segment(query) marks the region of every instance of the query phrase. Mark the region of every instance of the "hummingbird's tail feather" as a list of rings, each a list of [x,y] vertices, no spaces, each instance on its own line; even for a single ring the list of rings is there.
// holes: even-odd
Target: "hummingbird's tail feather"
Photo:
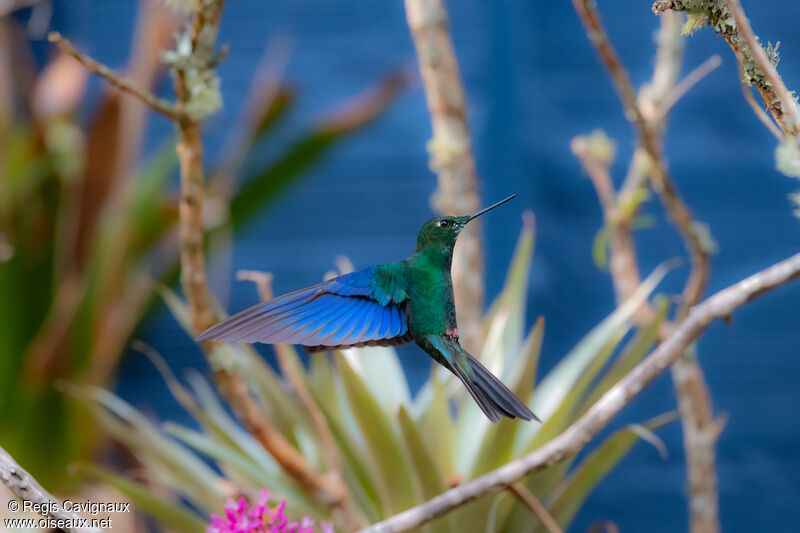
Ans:
[[[475,381],[479,390],[490,399],[493,404],[501,411],[501,414],[510,418],[520,418],[528,421],[533,420],[540,422],[539,418],[509,389],[494,375],[485,367],[471,355],[467,354],[475,376]]]
[[[499,422],[500,416],[530,420],[540,421],[538,417],[495,376],[485,367],[465,350],[455,340],[446,340],[440,337],[429,338],[435,347],[439,349],[445,357],[448,367],[463,383],[472,397],[481,409],[492,422]]]

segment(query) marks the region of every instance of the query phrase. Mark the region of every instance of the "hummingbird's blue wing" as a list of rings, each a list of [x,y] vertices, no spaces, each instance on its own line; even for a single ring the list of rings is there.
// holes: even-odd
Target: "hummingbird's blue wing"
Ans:
[[[201,334],[197,340],[216,339],[225,341],[299,344],[310,348],[343,347],[366,345],[395,345],[410,341],[403,303],[406,297],[401,278],[402,270],[391,265],[379,265],[346,274],[317,285],[265,301],[224,320]]]

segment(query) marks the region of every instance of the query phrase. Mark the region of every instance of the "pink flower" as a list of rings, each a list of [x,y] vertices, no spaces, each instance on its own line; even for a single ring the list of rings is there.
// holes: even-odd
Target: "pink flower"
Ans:
[[[270,509],[267,505],[269,492],[265,487],[260,493],[257,503],[249,504],[245,498],[241,497],[238,501],[228,500],[224,507],[225,513],[223,517],[212,513],[210,525],[206,529],[206,533],[315,533],[315,521],[309,517],[303,517],[299,523],[290,521],[284,514],[286,500],[281,501],[276,508]],[[321,522],[321,533],[335,533],[332,524],[325,522]]]

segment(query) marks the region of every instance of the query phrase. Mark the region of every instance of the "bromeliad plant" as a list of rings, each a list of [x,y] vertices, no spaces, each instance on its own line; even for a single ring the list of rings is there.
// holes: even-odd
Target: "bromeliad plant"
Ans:
[[[480,359],[545,421],[541,424],[507,420],[492,425],[449,375],[437,367],[416,395],[412,396],[394,348],[367,347],[311,356],[307,369],[292,346],[277,346],[312,397],[313,409],[321,412],[332,433],[344,480],[365,522],[373,522],[426,500],[467,479],[473,478],[541,446],[568,426],[650,351],[667,310],[667,302],[656,299],[657,317],[631,334],[632,316],[650,296],[664,273],[657,269],[627,301],[593,329],[534,387],[545,323],[540,318],[525,335],[525,298],[534,242],[532,215],[528,215],[503,289],[485,318],[486,338]],[[156,424],[103,388],[71,388],[72,393],[88,406],[107,431],[131,450],[144,467],[146,486],[96,467],[84,467],[87,472],[107,481],[129,496],[137,508],[150,513],[166,526],[179,531],[199,531],[207,516],[218,511],[228,497],[244,493],[253,497],[261,487],[269,487],[277,498],[286,500],[290,516],[307,514],[316,519],[329,519],[328,511],[301,489],[273,457],[231,416],[207,381],[197,371],[188,374],[188,387],[179,382],[159,358],[153,358],[172,393],[194,419],[200,430],[168,422]],[[647,423],[620,428],[578,463],[573,459],[549,467],[524,481],[525,488],[541,500],[561,527],[568,525],[593,487],[623,458],[640,437],[663,447],[651,431],[669,419],[659,416]],[[271,421],[289,443],[320,471],[332,468],[308,407],[250,345],[226,344],[217,353],[219,363],[247,378],[252,391]],[[533,511],[508,492],[482,498],[423,527],[430,532],[484,531],[537,532],[545,530]],[[186,307],[173,293],[163,293],[176,318],[190,331]],[[174,503],[154,498],[147,486],[155,486],[174,494]]]

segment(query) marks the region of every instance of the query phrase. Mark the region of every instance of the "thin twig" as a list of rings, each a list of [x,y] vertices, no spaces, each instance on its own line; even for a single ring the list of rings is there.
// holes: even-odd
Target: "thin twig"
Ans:
[[[434,205],[439,212],[450,215],[463,215],[475,212],[480,206],[476,168],[471,146],[466,107],[466,98],[452,41],[448,29],[446,9],[442,0],[405,0],[407,20],[416,50],[432,124],[433,136],[428,145],[431,160],[430,164],[438,178],[438,188],[434,196]],[[463,231],[454,254],[452,272],[457,314],[462,343],[468,351],[477,351],[483,344],[482,318],[484,295],[483,270],[483,256],[480,224]]]
[[[90,57],[77,51],[70,41],[57,32],[49,32],[48,41],[55,44],[59,49],[76,59],[89,71],[101,77],[112,86],[137,98],[153,110],[177,122],[183,119],[184,115],[177,106],[156,97],[145,89],[138,87],[131,81],[119,75],[109,68]]]
[[[676,85],[669,93],[666,100],[662,103],[659,109],[659,113],[663,116],[692,88],[709,74],[719,67],[722,63],[721,56],[715,53],[694,69]]]
[[[38,505],[47,510],[47,517],[57,520],[63,520],[67,523],[74,524],[74,528],[69,526],[68,531],[97,533],[101,533],[101,529],[87,526],[89,520],[74,512],[65,510],[63,503],[48,492],[26,471],[0,446],[0,480],[23,502],[30,502]],[[11,502],[7,508],[12,509]]]
[[[489,493],[503,490],[529,475],[575,455],[606,426],[609,421],[647,386],[684,354],[688,348],[715,320],[728,318],[735,310],[758,297],[800,277],[800,252],[718,292],[693,308],[667,339],[608,391],[582,416],[559,435],[531,453],[458,487],[446,491],[430,500],[362,530],[361,533],[395,533],[417,527]]]
[[[521,483],[515,483],[509,486],[509,490],[524,504],[531,509],[536,516],[545,527],[549,533],[563,533],[563,531],[538,498]]]

